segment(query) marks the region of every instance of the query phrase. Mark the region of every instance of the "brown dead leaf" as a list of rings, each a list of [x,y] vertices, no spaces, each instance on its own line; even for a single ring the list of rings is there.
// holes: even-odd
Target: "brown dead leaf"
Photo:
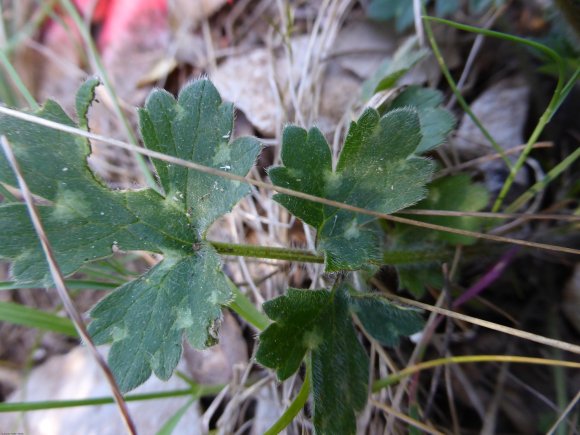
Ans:
[[[256,49],[242,56],[232,56],[225,60],[211,75],[212,80],[224,100],[232,101],[239,110],[243,111],[250,122],[263,134],[267,136],[274,136],[278,125],[278,119],[277,115],[278,105],[269,79],[270,75],[269,54],[266,49]]]

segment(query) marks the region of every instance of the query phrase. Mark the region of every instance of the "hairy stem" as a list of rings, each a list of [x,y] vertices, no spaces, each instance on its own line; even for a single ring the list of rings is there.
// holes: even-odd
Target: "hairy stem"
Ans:
[[[324,258],[309,251],[285,248],[281,248],[241,244],[235,244],[220,242],[210,241],[211,245],[216,249],[219,254],[226,255],[281,260],[300,262],[317,263],[324,263]]]

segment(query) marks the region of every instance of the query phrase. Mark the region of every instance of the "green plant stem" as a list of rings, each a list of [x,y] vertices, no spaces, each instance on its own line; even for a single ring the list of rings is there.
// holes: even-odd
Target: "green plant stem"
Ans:
[[[0,403],[0,413],[13,412],[25,412],[50,409],[55,409],[110,404],[114,404],[114,399],[111,397],[99,397],[99,398],[68,400],[29,402]],[[159,392],[129,395],[125,396],[125,401],[129,402],[134,401],[153,400],[171,398],[183,396],[192,396],[196,398],[215,395],[219,393],[224,387],[223,385],[199,385],[193,388]]]
[[[40,107],[36,101],[21,79],[19,74],[13,66],[9,59],[5,53],[4,50],[0,50],[0,61],[11,80],[25,100],[29,107],[34,110],[36,110]]]
[[[561,57],[553,50],[542,44],[522,38],[498,32],[457,23],[448,20],[432,17],[425,16],[424,19],[428,21],[432,21],[448,25],[457,29],[521,44],[526,45],[540,51],[553,60],[557,66],[558,72],[558,81],[549,104],[540,118],[529,139],[524,149],[513,166],[510,167],[510,172],[492,208],[492,212],[497,212],[501,207],[505,198],[513,183],[517,174],[525,162],[534,145],[537,141],[544,128],[562,102],[563,91],[567,88],[568,92],[572,88],[564,85],[565,75],[565,65]],[[432,37],[432,32],[428,32]]]
[[[191,397],[181,408],[177,409],[179,410],[168,419],[162,427],[155,435],[172,435],[173,431],[185,414],[195,401],[195,398]]]
[[[324,257],[312,253],[308,251],[284,248],[267,247],[263,246],[240,244],[235,244],[220,242],[210,241],[211,245],[215,248],[218,253],[225,255],[262,258],[265,259],[273,259],[299,262],[318,263],[324,263]]]
[[[306,371],[303,383],[299,392],[293,401],[282,415],[263,435],[276,435],[289,425],[304,407],[308,399],[310,391],[310,384],[311,370],[310,363],[308,360],[306,366]]]
[[[255,305],[228,279],[233,295],[233,299],[228,306],[241,317],[250,324],[260,331],[264,330],[270,323],[270,321],[267,316],[257,309]]]
[[[580,148],[577,148],[573,153],[568,156],[553,168],[544,176],[542,180],[538,181],[506,208],[506,212],[512,212],[519,209],[521,207],[534,196],[543,189],[576,161],[580,156]],[[563,88],[561,92],[559,101],[555,105],[552,115],[558,110],[560,106],[573,88],[576,82],[580,77],[580,68],[578,68]]]
[[[552,115],[552,108],[557,105],[562,84],[560,80],[559,80],[549,105],[545,112],[542,115],[527,143],[526,146],[520,155],[515,164],[511,169],[509,174],[492,208],[492,212],[496,212],[501,208],[502,204],[514,181],[517,174],[524,164],[528,156],[543,130],[545,126],[549,121]]]
[[[286,248],[279,248],[242,244],[233,244],[221,242],[209,241],[219,254],[226,255],[281,260],[299,262],[324,264],[324,257],[313,253],[309,251]],[[372,262],[376,265],[391,264],[405,264],[421,262],[429,262],[444,259],[448,257],[448,252],[442,250],[437,251],[387,251],[383,255],[382,261]]]
[[[521,195],[511,204],[504,210],[508,213],[516,211],[543,189],[576,161],[580,156],[580,146],[572,153],[549,171],[541,180],[537,182]]]
[[[5,105],[9,107],[18,107],[18,100],[13,91],[12,87],[8,84],[8,80],[5,75],[1,70],[0,73],[0,100]]]
[[[566,84],[563,88],[560,95],[560,100],[556,106],[555,105],[554,113],[558,110],[560,106],[571,91],[574,87],[576,83],[580,78],[580,67],[575,70],[575,71]]]
[[[507,166],[511,171],[512,164],[505,154],[505,150],[499,145],[473,112],[457,87],[456,83],[446,65],[432,30],[429,20],[438,21],[440,20],[423,14],[423,19],[426,20],[425,25],[425,31],[434,54],[441,70],[458,102],[462,108],[467,114],[489,142],[497,153],[499,154]]]
[[[93,39],[88,29],[71,0],[60,0],[61,5],[72,19],[81,35],[89,53],[90,57],[93,61],[101,80],[111,99],[115,113],[121,121],[130,143],[137,146],[138,142],[128,120],[120,106],[119,100],[106,72]],[[149,187],[160,193],[162,193],[151,172],[143,155],[137,153],[133,153],[140,169]]]

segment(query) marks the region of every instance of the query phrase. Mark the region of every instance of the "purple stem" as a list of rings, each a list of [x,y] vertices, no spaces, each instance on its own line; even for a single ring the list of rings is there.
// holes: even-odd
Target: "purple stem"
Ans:
[[[498,263],[497,263],[479,280],[452,303],[452,308],[457,308],[466,302],[477,296],[484,290],[500,277],[509,264],[511,263],[515,256],[519,251],[520,247],[513,247],[503,254]]]

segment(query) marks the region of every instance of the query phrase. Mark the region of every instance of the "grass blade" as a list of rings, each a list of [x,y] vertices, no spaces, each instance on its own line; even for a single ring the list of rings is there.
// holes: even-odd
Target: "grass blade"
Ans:
[[[33,308],[16,303],[6,302],[0,302],[0,320],[9,323],[36,328],[41,330],[54,332],[66,335],[72,337],[79,337],[72,322],[67,318],[62,317]]]

